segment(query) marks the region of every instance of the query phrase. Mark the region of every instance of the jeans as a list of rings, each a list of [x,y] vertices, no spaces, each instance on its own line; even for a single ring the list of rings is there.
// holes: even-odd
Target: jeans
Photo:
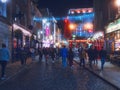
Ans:
[[[92,65],[93,58],[92,60],[90,57],[89,62],[89,67],[92,68],[93,68]]]
[[[62,64],[64,68],[68,66],[67,65],[66,57],[62,57]]]
[[[7,61],[0,61],[1,66],[1,70],[2,74],[1,72],[1,77],[4,77],[5,73],[6,65],[7,65]]]
[[[105,63],[105,58],[103,57],[101,57],[101,69],[102,71]]]
[[[85,60],[86,59],[82,58],[80,60],[80,67],[83,63],[83,68],[85,65]]]

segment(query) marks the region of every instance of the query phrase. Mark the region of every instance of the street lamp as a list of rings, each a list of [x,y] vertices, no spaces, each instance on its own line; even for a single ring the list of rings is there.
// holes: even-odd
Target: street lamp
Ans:
[[[116,0],[116,4],[118,7],[118,14],[120,14],[120,0]]]
[[[6,3],[8,1],[6,0],[1,0],[2,3]]]
[[[75,30],[76,28],[76,24],[71,23],[70,25],[69,23],[69,29],[71,30]]]

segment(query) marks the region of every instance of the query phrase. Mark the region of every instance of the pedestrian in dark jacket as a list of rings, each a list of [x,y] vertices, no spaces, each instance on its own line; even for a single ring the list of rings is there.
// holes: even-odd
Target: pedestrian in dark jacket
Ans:
[[[94,55],[93,53],[94,57],[93,56],[94,60],[93,58],[94,64],[98,64],[98,60],[97,62],[98,56],[98,51],[96,47],[94,47]]]
[[[89,65],[91,69],[92,67],[92,62],[94,59],[94,51],[93,46],[89,46],[91,47],[87,50],[87,52],[89,59]]]
[[[43,49],[43,51],[45,59],[46,64],[48,64],[49,54],[49,47],[48,49],[47,47]]]
[[[50,53],[49,53],[51,57],[52,61],[53,64],[55,60],[55,50],[52,46],[50,49]]]
[[[5,44],[2,44],[2,48],[0,50],[0,58],[1,72],[2,72],[1,75],[1,80],[4,80],[5,78],[5,71],[7,64],[8,60],[9,62],[10,57],[10,53],[8,49],[7,49]]]
[[[40,49],[39,47],[38,51],[39,57],[39,61],[42,61],[43,52],[41,47]]]
[[[80,57],[80,65],[81,67],[83,63],[83,67],[85,67],[85,59],[87,58],[85,49],[82,49],[80,55],[79,53]]]
[[[27,52],[23,46],[21,49],[20,59],[21,63],[21,65],[22,65],[26,64],[27,56]]]
[[[70,67],[73,68],[73,60],[74,54],[72,50],[72,49],[71,47],[68,51],[68,59]]]
[[[101,70],[103,70],[105,62],[107,55],[107,54],[106,50],[102,47],[101,51],[100,49],[99,55],[101,59]]]
[[[56,47],[55,51],[56,55],[55,53],[56,57],[56,60],[59,60],[60,54],[60,48],[58,47]]]

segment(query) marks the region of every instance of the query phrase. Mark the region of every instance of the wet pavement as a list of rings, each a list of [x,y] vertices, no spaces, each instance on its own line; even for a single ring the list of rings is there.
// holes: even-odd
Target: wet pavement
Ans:
[[[72,69],[69,67],[65,68],[67,69],[62,68],[61,61],[62,60],[58,61],[57,61],[53,64],[50,60],[48,64],[46,64],[43,60],[42,62],[38,62],[32,63],[32,65],[28,64],[30,65],[20,72],[20,73],[15,75],[5,82],[0,85],[0,90],[118,90],[110,84],[105,82],[105,81],[99,78],[98,77],[87,70],[83,68],[80,68],[78,64],[74,63],[74,68]]]
[[[21,65],[20,61],[15,61],[14,63],[10,62],[7,64],[6,71],[5,76],[6,74],[6,79],[5,80],[1,80],[0,78],[0,85],[8,80],[21,72],[27,67],[28,67],[33,63],[31,58],[28,58],[26,64],[27,65]],[[1,72],[0,70],[0,74],[1,76]],[[1,71],[1,66],[0,69]]]
[[[88,64],[86,65],[86,69],[93,73],[102,79],[106,81],[112,85],[118,88],[118,90],[120,90],[120,77],[119,79],[120,75],[120,67],[113,64],[109,62],[106,62],[104,66],[104,70],[102,72],[100,69],[101,65],[101,61],[99,60],[98,59],[98,64],[93,64],[93,69],[90,69]],[[77,59],[74,60],[78,63],[79,63],[79,60]]]

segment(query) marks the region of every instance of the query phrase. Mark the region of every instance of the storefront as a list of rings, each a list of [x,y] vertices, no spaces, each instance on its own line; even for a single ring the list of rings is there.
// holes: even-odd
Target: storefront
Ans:
[[[89,38],[87,42],[89,46],[92,45],[93,45],[98,49],[96,50],[101,50],[102,47],[105,47],[104,42],[104,33],[101,31],[97,31],[99,32],[95,32],[93,36],[94,37]]]
[[[108,25],[106,28],[106,33],[105,31],[106,37],[106,45],[108,52],[112,52],[110,53],[115,52],[120,50],[120,19],[119,19],[117,20],[116,20]]]
[[[14,42],[13,46],[14,44],[14,48],[18,47],[18,46],[22,47],[23,46],[30,46],[29,42],[30,44],[30,38],[32,34],[27,30],[20,26],[16,24],[13,24],[14,34],[14,38],[13,36]]]

